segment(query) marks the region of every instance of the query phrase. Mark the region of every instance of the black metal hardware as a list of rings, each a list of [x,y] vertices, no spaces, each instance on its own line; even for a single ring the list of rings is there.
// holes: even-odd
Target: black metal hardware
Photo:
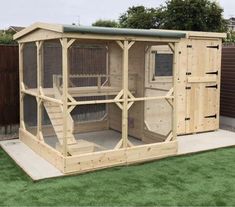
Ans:
[[[190,87],[185,87],[186,90],[190,90],[192,88]]]
[[[192,48],[192,45],[187,45],[187,48]]]
[[[186,72],[186,75],[191,75],[193,73],[189,72]]]
[[[206,72],[206,74],[213,74],[218,75],[218,71],[214,71],[216,72]]]
[[[216,119],[217,118],[217,114],[213,115],[203,117],[205,118],[215,118]]]
[[[215,46],[207,46],[207,48],[218,49],[219,51],[219,45]]]
[[[217,83],[216,85],[206,86],[206,88],[216,88],[217,89],[218,88]]]
[[[184,119],[186,120],[184,121],[187,121],[191,119],[188,117]]]

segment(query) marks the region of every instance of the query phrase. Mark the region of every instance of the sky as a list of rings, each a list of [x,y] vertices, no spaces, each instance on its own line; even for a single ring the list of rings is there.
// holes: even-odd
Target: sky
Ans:
[[[119,16],[127,10],[129,6],[138,5],[143,5],[147,7],[157,7],[165,2],[164,0],[0,0],[1,9],[0,10],[0,28],[5,29],[11,26],[28,26],[33,23],[36,22],[59,23],[64,24],[80,23],[82,25],[90,25],[94,22],[99,19],[110,19],[117,20]],[[227,18],[235,15],[235,0],[217,0],[224,9],[224,16]]]

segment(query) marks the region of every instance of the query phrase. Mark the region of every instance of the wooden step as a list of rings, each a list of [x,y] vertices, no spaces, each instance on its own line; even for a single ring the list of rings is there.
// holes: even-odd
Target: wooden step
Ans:
[[[91,142],[89,142],[85,140],[79,140],[74,144],[69,144],[68,147],[68,154],[71,155],[78,155],[88,153],[94,152],[97,145]],[[56,149],[61,152],[62,152],[62,147],[59,143],[56,145]]]

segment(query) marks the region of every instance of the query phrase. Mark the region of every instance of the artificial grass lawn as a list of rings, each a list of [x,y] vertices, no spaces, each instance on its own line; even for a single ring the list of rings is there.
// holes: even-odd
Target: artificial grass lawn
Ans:
[[[18,168],[14,162],[0,148],[0,205],[41,206],[59,206],[80,205],[91,206],[137,206],[168,205],[173,206],[177,205],[192,206],[224,206],[226,205],[235,206],[235,148],[227,148],[204,153],[186,156],[168,158],[150,163],[134,166],[114,168],[81,175],[45,180],[37,182],[33,182],[22,170]]]

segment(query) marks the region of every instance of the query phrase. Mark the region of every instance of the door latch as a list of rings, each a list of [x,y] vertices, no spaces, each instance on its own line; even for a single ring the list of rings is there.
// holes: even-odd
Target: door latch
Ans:
[[[206,72],[206,74],[213,74],[218,75],[218,71],[214,71],[216,72]]]
[[[210,48],[219,50],[219,45],[215,46],[207,46],[207,48]]]
[[[218,88],[217,83],[216,85],[206,86],[204,87],[209,88],[216,88],[217,89]]]
[[[216,119],[217,118],[217,114],[213,115],[203,117],[205,118],[215,118]]]

